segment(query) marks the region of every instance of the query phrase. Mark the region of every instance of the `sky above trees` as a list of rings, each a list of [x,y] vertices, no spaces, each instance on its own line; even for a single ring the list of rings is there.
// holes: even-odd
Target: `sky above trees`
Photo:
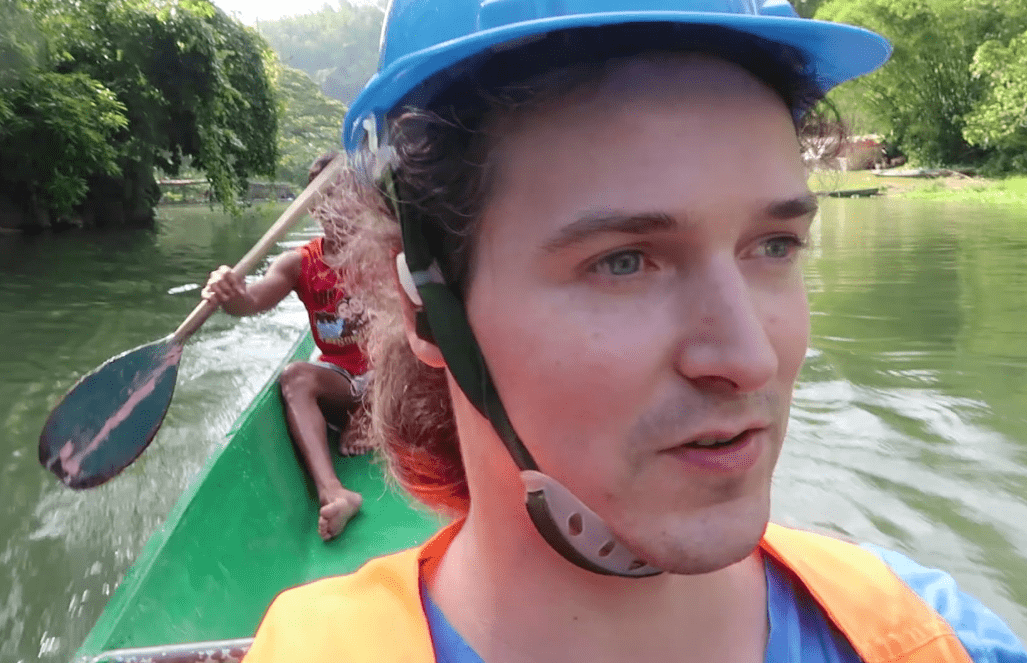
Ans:
[[[215,4],[228,14],[237,16],[241,21],[249,25],[254,24],[257,20],[264,21],[273,20],[287,16],[292,16],[316,12],[326,5],[333,7],[338,6],[338,0],[214,0]],[[374,4],[373,0],[355,0],[352,4]]]
[[[321,0],[214,0],[216,4],[229,15],[235,15],[246,24],[252,24],[258,20],[273,20],[284,16],[300,14],[317,11],[325,4],[331,4]]]

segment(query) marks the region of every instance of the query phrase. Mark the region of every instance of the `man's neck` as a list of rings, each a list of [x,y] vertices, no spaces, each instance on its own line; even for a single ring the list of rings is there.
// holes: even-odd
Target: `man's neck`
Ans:
[[[599,576],[572,566],[550,549],[533,530],[524,530],[526,518],[504,529],[493,525],[499,520],[471,514],[454,540],[432,578],[426,578],[431,594],[450,621],[487,663],[515,663],[553,659],[601,663],[605,661],[730,661],[755,663],[763,660],[767,636],[766,583],[761,558],[758,552],[739,563],[710,574],[691,576],[665,574],[641,580]]]

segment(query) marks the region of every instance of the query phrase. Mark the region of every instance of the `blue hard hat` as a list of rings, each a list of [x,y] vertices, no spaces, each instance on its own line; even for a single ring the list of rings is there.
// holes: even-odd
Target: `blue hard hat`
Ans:
[[[875,70],[887,60],[892,49],[887,40],[873,32],[848,25],[800,18],[786,0],[391,0],[383,27],[379,69],[351,105],[343,125],[343,142],[348,151],[356,150],[368,131],[376,132],[382,127],[383,119],[426,80],[471,57],[553,31],[634,23],[656,22],[700,26],[717,26],[748,34],[797,50],[808,63],[810,81],[822,94],[845,81]]]

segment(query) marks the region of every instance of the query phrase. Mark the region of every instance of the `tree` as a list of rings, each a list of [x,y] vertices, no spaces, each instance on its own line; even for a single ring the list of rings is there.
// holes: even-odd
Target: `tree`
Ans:
[[[0,149],[7,157],[0,164],[0,195],[12,200],[36,200],[50,216],[75,216],[84,224],[146,223],[152,219],[159,192],[154,177],[155,167],[174,175],[188,158],[206,174],[219,201],[232,209],[238,193],[246,189],[248,176],[273,174],[277,158],[277,107],[270,65],[272,54],[257,33],[225,15],[208,0],[35,0],[21,0],[47,41],[48,61],[20,84],[24,89],[17,133],[6,123],[0,131]],[[25,144],[24,137],[32,135],[51,114],[46,107],[31,112],[32,98],[48,104],[47,97],[31,96],[41,80],[57,81],[64,75],[94,104],[65,109],[69,134],[98,131],[113,151],[114,168],[104,165],[107,153],[99,149],[66,149],[65,139],[54,133],[46,140]],[[59,84],[51,97],[69,104],[73,95],[59,95]],[[55,196],[55,183],[63,178],[66,195]],[[76,172],[80,179],[71,183],[64,171]],[[118,109],[102,107],[106,98],[118,104]],[[88,119],[89,107],[101,115]],[[115,109],[125,121],[115,121]]]
[[[278,178],[306,186],[309,166],[315,158],[328,151],[341,149],[341,124],[347,108],[340,102],[325,96],[314,81],[303,71],[282,65],[278,73],[278,92],[282,110],[282,117],[278,147],[279,151]]]
[[[384,14],[381,8],[372,4],[356,4],[343,0],[335,7],[326,5],[318,12],[259,23],[258,29],[285,64],[304,71],[320,85],[324,93],[345,103],[352,101],[376,70],[379,41]]]
[[[999,169],[1027,171],[1027,31],[1005,43],[996,40],[987,41],[978,48],[971,67],[972,75],[987,82],[987,91],[972,112],[967,115],[964,131],[965,139],[972,144],[997,150],[996,165]]]
[[[792,4],[799,15],[805,18],[812,18],[815,14],[818,8],[823,2],[823,0],[794,0]]]
[[[39,222],[47,222],[50,216],[69,216],[88,193],[90,179],[98,175],[114,177],[120,173],[117,153],[112,144],[114,136],[128,125],[123,106],[109,89],[85,74],[45,72],[28,78],[5,95],[12,112],[0,131],[0,172],[14,200],[21,200],[23,212]]]
[[[47,224],[52,215],[70,215],[88,190],[88,178],[97,173],[116,175],[119,171],[116,152],[110,145],[116,134],[127,126],[124,107],[110,90],[91,77],[78,73],[59,73],[45,70],[48,57],[46,40],[34,16],[24,4],[12,0],[0,4],[0,202],[7,198],[6,210],[19,213],[14,224],[26,218],[33,224]]]
[[[30,13],[15,0],[0,2],[0,127],[14,118],[14,110],[11,97],[29,72],[38,67],[45,57],[45,42]]]
[[[877,72],[847,85],[892,142],[922,164],[979,163],[987,157],[987,151],[967,141],[964,135],[965,119],[987,92],[987,80],[971,75],[971,65],[978,47],[987,40],[1005,40],[1027,29],[1027,12],[1011,11],[1010,5],[1023,5],[1023,0],[827,0],[817,11],[816,18],[856,24],[877,31],[890,39],[895,49],[891,62]]]

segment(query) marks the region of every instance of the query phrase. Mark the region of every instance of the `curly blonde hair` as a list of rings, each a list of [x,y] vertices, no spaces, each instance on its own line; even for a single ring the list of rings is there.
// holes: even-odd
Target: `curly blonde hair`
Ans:
[[[361,346],[375,372],[365,394],[365,407],[356,411],[345,433],[347,443],[372,446],[386,462],[389,472],[400,487],[431,508],[456,516],[467,511],[469,498],[444,371],[426,366],[413,355],[405,335],[398,284],[393,266],[396,256],[402,249],[398,222],[381,192],[354,169],[350,167],[341,173],[327,195],[310,211],[314,217],[334,224],[344,248],[325,260],[337,269],[350,297],[358,299],[364,305],[367,321]]]

